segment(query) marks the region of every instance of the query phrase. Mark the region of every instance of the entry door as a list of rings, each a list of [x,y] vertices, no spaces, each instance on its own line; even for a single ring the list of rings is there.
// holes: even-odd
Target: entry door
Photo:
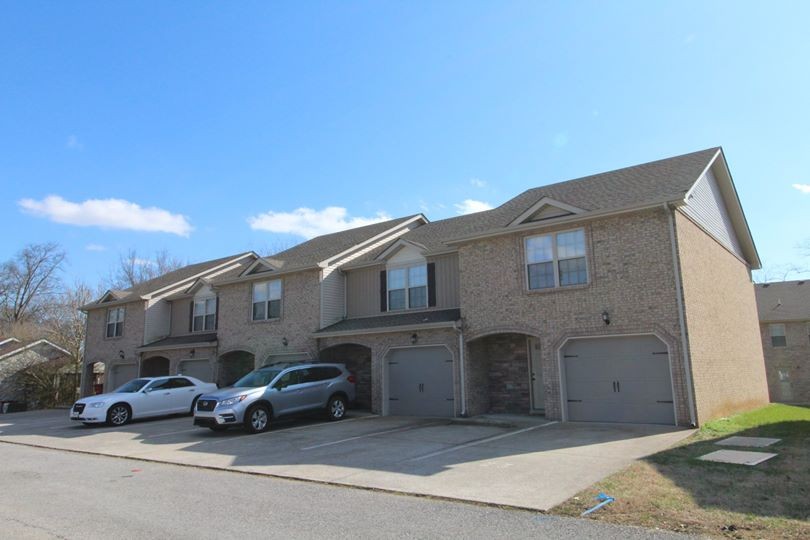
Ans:
[[[545,408],[545,390],[543,378],[541,358],[540,344],[538,340],[534,338],[528,338],[527,343],[530,365],[532,396],[531,402],[532,404],[532,411],[537,412],[542,412]]]
[[[579,421],[674,424],[675,420],[668,353],[666,345],[653,335],[572,340],[563,350],[568,420]]]
[[[415,347],[393,350],[387,355],[388,375],[389,414],[395,415],[450,417],[454,416],[453,362],[451,353],[444,347]]]

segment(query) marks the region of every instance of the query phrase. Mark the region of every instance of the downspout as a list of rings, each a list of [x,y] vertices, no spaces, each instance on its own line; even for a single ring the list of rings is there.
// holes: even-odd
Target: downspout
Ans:
[[[688,406],[691,426],[696,427],[696,419],[691,366],[685,322],[685,313],[683,295],[680,273],[680,267],[678,253],[676,245],[676,237],[674,215],[675,209],[663,204],[668,217],[670,237],[673,261],[673,270],[675,279],[676,293],[676,297],[681,337],[681,345],[683,352],[684,367],[686,379]]]
[[[460,382],[460,390],[461,406],[460,417],[467,417],[466,391],[465,360],[465,350],[463,333],[463,329],[461,325],[456,325],[457,321],[453,321],[453,329],[458,332],[459,344],[459,360]]]

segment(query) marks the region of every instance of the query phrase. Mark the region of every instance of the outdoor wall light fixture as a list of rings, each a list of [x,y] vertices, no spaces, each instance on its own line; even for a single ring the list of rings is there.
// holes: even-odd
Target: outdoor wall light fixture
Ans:
[[[288,339],[285,337],[283,337],[281,343],[282,341],[282,345],[286,347],[287,345],[288,347]]]
[[[418,340],[418,335],[415,333],[413,333],[410,338],[410,343],[415,345]]]
[[[189,356],[190,358],[194,358],[196,353],[195,349],[193,347],[191,350],[190,348]]]
[[[608,312],[606,310],[602,312],[601,317],[603,321],[606,325],[609,325],[611,321],[610,322],[610,317]]]
[[[123,360],[125,357],[124,351],[123,350],[119,350],[118,355],[121,360]]]

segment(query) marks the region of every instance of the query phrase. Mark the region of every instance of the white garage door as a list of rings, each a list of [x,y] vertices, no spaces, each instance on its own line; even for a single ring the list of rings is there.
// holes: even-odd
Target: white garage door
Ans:
[[[444,347],[414,347],[410,348],[392,350],[386,357],[388,375],[389,414],[393,415],[454,417],[453,359],[449,350]]]
[[[563,348],[564,379],[565,383],[568,421],[580,421],[675,424],[669,360],[666,345],[654,336],[622,337],[572,340]]]
[[[185,360],[179,363],[178,374],[184,375],[196,378],[205,382],[213,382],[213,372],[211,362],[205,358],[201,360]]]
[[[119,365],[113,366],[111,376],[111,391],[121,386],[127,382],[138,377],[138,364],[123,364]]]

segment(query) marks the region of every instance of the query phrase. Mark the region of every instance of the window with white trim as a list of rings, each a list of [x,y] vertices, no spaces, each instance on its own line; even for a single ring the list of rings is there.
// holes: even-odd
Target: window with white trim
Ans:
[[[773,347],[786,347],[785,324],[770,324],[769,329],[771,339],[771,343]]]
[[[426,308],[428,303],[427,284],[427,264],[421,264],[412,266],[391,269],[387,270],[387,291],[388,301],[387,305],[389,311],[421,308]]]
[[[216,297],[198,299],[194,301],[193,314],[193,324],[192,328],[193,332],[211,331],[215,330],[216,322]]]
[[[252,319],[255,321],[268,320],[280,318],[281,311],[282,284],[280,279],[272,280],[253,284],[252,299]]]
[[[577,230],[534,236],[525,239],[527,282],[529,290],[535,290],[583,284],[588,282],[585,234],[583,228]]]
[[[781,382],[785,382],[790,380],[790,374],[788,370],[784,369],[779,369],[778,372],[779,381]]]
[[[106,334],[106,338],[112,338],[121,337],[123,334],[123,328],[125,313],[125,308],[123,307],[114,308],[108,309],[107,313]]]

